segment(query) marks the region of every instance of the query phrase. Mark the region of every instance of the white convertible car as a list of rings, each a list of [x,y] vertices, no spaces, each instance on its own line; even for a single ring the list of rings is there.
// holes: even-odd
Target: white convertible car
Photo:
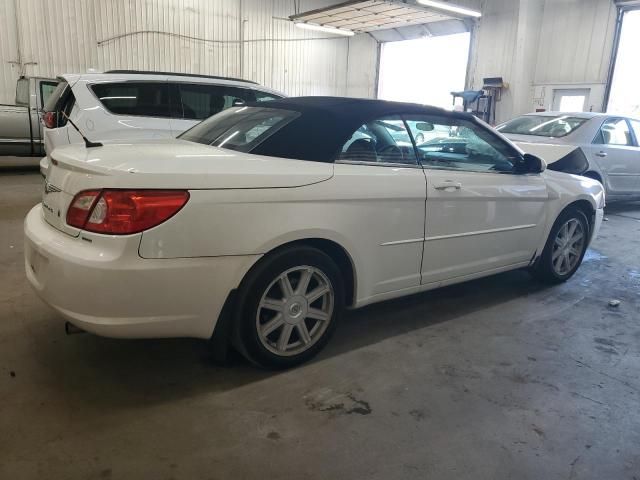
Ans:
[[[523,153],[509,141],[470,115],[417,105],[358,99],[312,97],[283,99],[226,110],[193,127],[175,141],[61,147],[53,152],[42,201],[26,217],[25,273],[38,294],[76,328],[111,337],[197,337],[232,344],[254,363],[280,369],[305,361],[324,347],[345,307],[356,307],[514,269],[529,268],[537,277],[550,282],[562,282],[573,276],[601,223],[605,198],[599,181],[548,170],[539,158]],[[415,137],[446,131],[434,140],[416,146]],[[396,142],[398,125],[404,125],[408,141]]]

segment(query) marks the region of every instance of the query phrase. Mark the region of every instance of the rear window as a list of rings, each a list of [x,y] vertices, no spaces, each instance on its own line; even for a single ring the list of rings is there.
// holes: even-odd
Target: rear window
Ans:
[[[65,81],[60,81],[57,85],[53,91],[48,95],[46,99],[44,97],[44,92],[42,92],[44,101],[44,105],[43,107],[45,112],[51,112],[56,111],[59,105],[58,105],[66,94],[69,87],[68,83]]]
[[[562,115],[554,116],[538,115],[527,115],[518,117],[496,127],[497,130],[504,134],[515,134],[539,136],[559,138],[567,135],[571,133],[589,120],[585,118]]]
[[[189,141],[244,152],[249,152],[297,117],[300,113],[292,111],[259,107],[233,107],[202,122],[182,134],[178,138]]]
[[[164,82],[123,82],[121,83],[103,83],[91,85],[91,89],[106,109],[111,113],[119,115],[127,115],[153,117],[170,117],[169,85]]]
[[[40,89],[41,107],[44,107],[48,100],[51,96],[56,90],[58,86],[59,82],[47,81],[40,81]]]
[[[48,128],[58,128],[67,125],[67,118],[70,114],[75,104],[75,98],[71,88],[66,81],[60,81],[54,89],[51,81],[47,83],[43,82],[40,87],[41,93],[41,97],[44,101],[43,112],[52,112],[56,115],[43,124]]]

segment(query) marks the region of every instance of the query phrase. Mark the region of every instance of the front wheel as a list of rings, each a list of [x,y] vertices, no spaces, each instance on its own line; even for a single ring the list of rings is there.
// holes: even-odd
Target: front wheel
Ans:
[[[307,361],[324,347],[335,328],[344,304],[344,289],[340,272],[334,261],[322,251],[309,247],[297,247],[277,252],[265,258],[245,279],[239,293],[235,342],[239,350],[252,362],[267,368],[288,368]]]
[[[577,270],[581,263],[587,248],[590,233],[588,220],[583,212],[578,209],[571,208],[562,213],[554,223],[542,254],[530,272],[537,278],[548,283],[560,283],[569,279]]]

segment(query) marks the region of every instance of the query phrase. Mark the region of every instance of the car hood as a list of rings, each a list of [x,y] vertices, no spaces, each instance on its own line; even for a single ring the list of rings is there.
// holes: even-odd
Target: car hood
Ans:
[[[108,143],[101,147],[87,148],[83,145],[71,145],[58,148],[52,152],[53,163],[56,168],[79,173],[73,178],[93,184],[98,183],[105,187],[216,189],[282,188],[303,186],[325,181],[333,176],[333,164],[260,156],[223,149],[177,139],[167,141]]]

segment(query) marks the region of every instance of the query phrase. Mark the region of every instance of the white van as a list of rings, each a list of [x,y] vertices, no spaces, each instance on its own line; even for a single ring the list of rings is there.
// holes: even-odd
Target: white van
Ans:
[[[120,140],[170,138],[175,137],[202,120],[234,105],[240,105],[246,102],[259,102],[285,97],[282,93],[266,88],[254,82],[233,78],[174,73],[125,70],[113,70],[102,73],[66,74],[57,78],[60,82],[45,104],[43,118],[45,151],[46,155],[40,163],[41,173],[46,176],[50,154],[57,146],[83,142],[82,136],[68,123],[66,115],[89,140],[94,142]]]

